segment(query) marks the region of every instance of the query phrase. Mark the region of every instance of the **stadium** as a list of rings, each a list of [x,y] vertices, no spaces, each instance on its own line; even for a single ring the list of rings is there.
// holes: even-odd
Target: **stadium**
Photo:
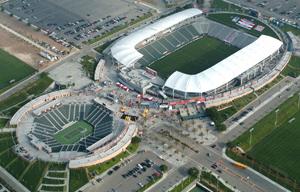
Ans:
[[[113,43],[110,49],[110,55],[114,64],[117,64],[121,68],[120,77],[120,81],[136,90],[142,90],[135,88],[146,84],[148,89],[150,86],[145,83],[141,84],[139,79],[139,85],[133,85],[135,81],[130,77],[123,75],[141,68],[146,71],[139,76],[145,76],[148,81],[152,86],[157,88],[165,94],[172,98],[187,99],[197,98],[208,103],[213,102],[220,104],[227,101],[219,101],[226,97],[231,99],[239,97],[248,93],[254,89],[258,89],[275,78],[288,62],[290,55],[286,55],[286,48],[279,34],[277,38],[266,35],[254,36],[244,31],[248,30],[263,31],[265,27],[242,17],[238,17],[232,18],[232,22],[245,30],[230,27],[209,19],[205,16],[201,10],[195,8],[191,8],[166,17],[134,31]]]
[[[100,163],[112,158],[125,150],[130,143],[132,138],[136,133],[136,126],[127,124],[122,120],[115,117],[113,112],[100,98],[87,95],[82,92],[76,92],[69,90],[63,90],[46,94],[35,99],[28,103],[15,113],[10,122],[11,126],[17,127],[16,132],[18,144],[15,150],[21,156],[29,160],[40,159],[45,161],[64,162],[69,162],[69,167],[72,168],[84,167]]]

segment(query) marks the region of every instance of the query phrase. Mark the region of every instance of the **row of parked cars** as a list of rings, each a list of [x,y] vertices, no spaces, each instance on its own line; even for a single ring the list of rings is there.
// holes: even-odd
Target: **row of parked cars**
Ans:
[[[151,168],[154,164],[154,162],[148,159],[146,159],[142,162],[137,164],[133,169],[128,171],[127,173],[123,174],[122,175],[123,178],[126,178],[131,176],[136,177],[137,177],[137,174],[142,174],[142,172],[146,172],[147,168]]]

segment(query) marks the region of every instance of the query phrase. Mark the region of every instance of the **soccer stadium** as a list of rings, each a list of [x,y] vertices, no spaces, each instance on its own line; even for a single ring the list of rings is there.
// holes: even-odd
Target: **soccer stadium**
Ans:
[[[210,101],[226,97],[238,97],[261,87],[266,83],[275,78],[284,67],[289,59],[291,55],[285,55],[286,48],[280,35],[276,38],[262,34],[258,37],[245,32],[249,30],[263,31],[266,26],[255,24],[255,20],[251,21],[242,17],[236,17],[232,18],[232,22],[246,30],[239,30],[208,19],[201,10],[195,8],[191,8],[166,17],[134,31],[113,43],[110,49],[110,54],[113,62],[121,67],[121,82],[128,81],[129,78],[123,77],[122,69],[128,74],[130,70],[143,69],[145,70],[144,76],[149,78],[151,85],[157,87],[167,95],[172,98],[188,99],[195,98],[201,98],[205,101]],[[127,85],[132,85],[132,82],[127,82]]]
[[[69,162],[69,167],[74,168],[92,165],[103,162],[115,156],[124,150],[130,143],[132,137],[136,134],[136,130],[135,126],[129,125],[122,120],[115,117],[113,111],[98,97],[94,98],[81,92],[76,92],[68,90],[63,90],[46,94],[31,101],[21,108],[13,117],[10,122],[11,125],[17,127],[17,135],[18,143],[17,150],[20,155],[29,160],[36,159],[40,159],[45,161],[64,162]]]

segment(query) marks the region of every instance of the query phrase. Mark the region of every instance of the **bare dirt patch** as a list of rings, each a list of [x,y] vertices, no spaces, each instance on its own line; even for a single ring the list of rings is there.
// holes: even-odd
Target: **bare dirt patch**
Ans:
[[[39,63],[43,60],[45,63],[45,59],[44,59],[38,55],[40,51],[39,49],[22,40],[10,33],[1,28],[0,29],[0,35],[1,39],[0,43],[0,47],[12,55],[16,56],[18,58],[28,64],[37,69],[40,68]]]

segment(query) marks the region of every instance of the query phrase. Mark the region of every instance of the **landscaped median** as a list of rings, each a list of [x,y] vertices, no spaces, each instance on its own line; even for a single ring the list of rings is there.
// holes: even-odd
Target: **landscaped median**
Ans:
[[[179,192],[183,191],[183,190],[197,179],[199,175],[199,170],[197,168],[193,167],[188,170],[188,177],[186,178],[178,184],[171,190],[168,192]]]
[[[224,192],[231,192],[233,191],[226,186],[214,175],[210,172],[202,171],[200,177],[200,183],[204,184],[207,187],[213,191]]]

